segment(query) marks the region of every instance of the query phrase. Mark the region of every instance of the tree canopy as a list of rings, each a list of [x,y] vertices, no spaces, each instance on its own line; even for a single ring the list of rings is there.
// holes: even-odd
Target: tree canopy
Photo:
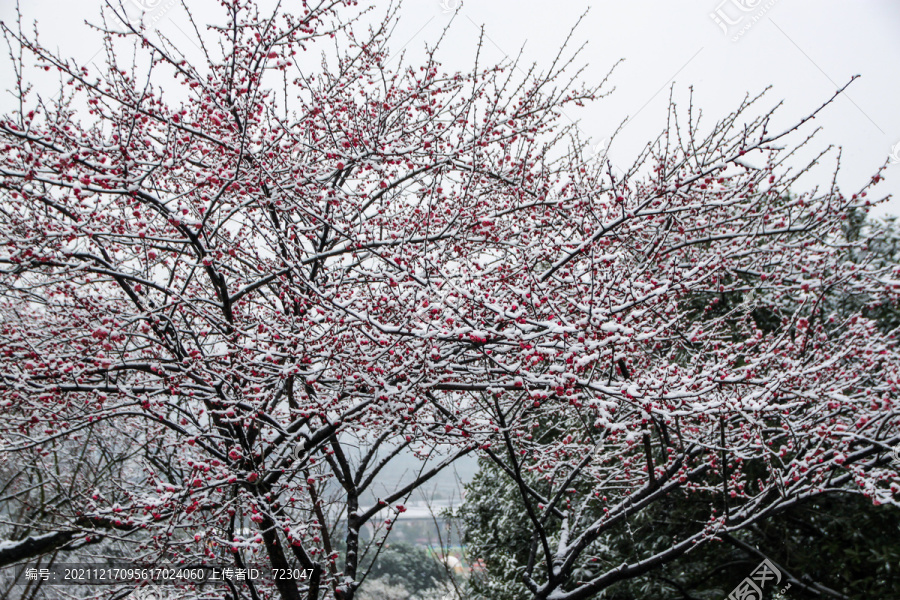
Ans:
[[[469,72],[443,72],[435,45],[420,64],[387,61],[394,13],[366,29],[353,1],[332,0],[265,11],[252,0],[219,4],[215,23],[203,24],[187,11],[203,57],[194,61],[170,41],[123,19],[98,25],[106,66],[94,73],[44,44],[21,24],[2,25],[14,65],[16,107],[0,118],[0,434],[4,471],[4,563],[56,555],[114,555],[138,564],[261,564],[267,577],[226,585],[231,598],[351,599],[412,493],[463,455],[492,462],[523,510],[529,540],[518,582],[534,600],[579,600],[676,560],[698,546],[753,527],[766,518],[839,490],[895,507],[900,489],[888,452],[899,441],[897,327],[879,325],[874,310],[898,303],[900,269],[840,235],[854,210],[864,211],[880,174],[849,196],[833,184],[806,192],[793,189],[805,169],[787,166],[804,127],[830,100],[785,131],[770,131],[770,114],[749,97],[732,114],[701,128],[696,112],[671,104],[668,127],[623,174],[595,160],[561,111],[599,98],[602,86],[579,81],[576,53],[563,47],[547,67],[477,62]],[[604,539],[677,497],[695,500],[689,523],[617,564],[604,563]],[[386,463],[412,452],[422,467],[370,504],[364,503]],[[50,99],[31,84],[47,72],[59,77],[59,93]],[[310,573],[302,579],[269,576],[295,567]],[[310,49],[324,53],[320,63],[301,60]],[[830,297],[857,299],[839,311]]]

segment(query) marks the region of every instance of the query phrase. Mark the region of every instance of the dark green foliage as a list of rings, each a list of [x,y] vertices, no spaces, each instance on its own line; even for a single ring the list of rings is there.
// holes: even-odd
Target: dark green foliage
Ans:
[[[481,458],[479,471],[467,487],[466,501],[459,514],[464,532],[463,539],[468,551],[470,564],[479,560],[484,569],[473,574],[468,583],[474,598],[490,598],[498,600],[518,600],[529,598],[528,589],[522,584],[520,577],[529,553],[532,529],[518,492],[507,478],[499,476],[499,468]]]
[[[805,584],[817,583],[856,600],[900,598],[900,510],[889,506],[875,506],[864,497],[847,494],[822,498],[769,518],[736,536],[743,544],[756,548]],[[485,569],[469,580],[471,599],[526,600],[531,597],[519,577],[527,561],[532,529],[516,491],[494,473],[496,468],[486,464],[468,487],[466,504],[460,515],[464,523],[470,559],[481,558]],[[678,599],[721,600],[759,565],[762,558],[728,541],[713,541],[647,575],[616,584],[593,598],[611,600],[673,600]],[[684,525],[703,515],[712,499],[687,498],[678,495],[645,512],[605,538],[591,552],[592,558],[581,562],[573,574],[573,584],[627,561],[667,547],[684,532]],[[811,600],[823,597],[794,584],[786,596],[792,600]]]
[[[417,593],[436,587],[445,576],[445,571],[441,564],[423,548],[403,543],[395,543],[388,545],[383,549],[369,575],[370,579],[386,579],[389,584],[393,585],[402,584],[407,591]],[[369,567],[370,562],[363,567]]]

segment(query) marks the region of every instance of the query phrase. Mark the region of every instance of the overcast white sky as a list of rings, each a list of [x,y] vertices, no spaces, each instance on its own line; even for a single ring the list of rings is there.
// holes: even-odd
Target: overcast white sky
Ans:
[[[616,92],[586,110],[568,116],[578,120],[584,135],[598,141],[610,136],[622,121],[631,118],[609,151],[612,161],[627,164],[644,144],[664,128],[670,84],[675,83],[675,99],[685,106],[689,85],[694,87],[694,106],[702,109],[709,124],[734,109],[746,93],[756,94],[771,84],[772,88],[760,109],[785,100],[773,130],[805,117],[857,73],[862,76],[805,131],[822,128],[810,151],[832,144],[844,147],[839,184],[845,193],[853,193],[885,162],[900,138],[900,3],[895,0],[848,1],[826,0],[693,0],[682,2],[550,2],[534,0],[406,0],[391,47],[408,51],[411,61],[427,42],[433,42],[454,14],[456,19],[440,55],[448,71],[471,68],[479,27],[484,26],[488,41],[485,60],[497,60],[517,53],[524,45],[524,62],[547,66],[580,14],[591,8],[574,34],[572,48],[588,43],[581,57],[587,82],[599,82],[619,58],[625,59],[609,80]],[[83,25],[85,18],[96,23],[102,0],[22,0],[26,20],[36,20],[45,43],[51,40],[65,53],[87,64],[101,47],[96,35]],[[173,40],[191,43],[180,29],[188,31],[183,13],[173,0],[123,0],[153,6],[145,15]],[[900,214],[900,149],[897,145],[896,161],[885,170],[886,180],[876,187],[876,197],[892,194],[895,198],[875,210],[875,214]],[[832,162],[802,182],[807,186],[828,184]],[[0,18],[8,23],[14,19],[14,0],[0,0]],[[202,15],[216,2],[192,0],[188,3]],[[1,64],[4,88],[12,81],[7,61]],[[388,4],[375,2],[376,13],[382,13]],[[726,34],[712,16],[725,23]],[[8,97],[0,105],[5,113]]]

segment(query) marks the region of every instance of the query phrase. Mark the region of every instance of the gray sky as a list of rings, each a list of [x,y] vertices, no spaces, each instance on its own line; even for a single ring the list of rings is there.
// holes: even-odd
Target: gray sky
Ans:
[[[434,42],[453,15],[456,19],[439,55],[447,70],[471,68],[480,26],[488,37],[483,60],[497,60],[523,49],[523,61],[547,67],[567,34],[587,7],[591,8],[573,35],[572,49],[587,43],[578,63],[586,65],[585,80],[598,83],[618,59],[625,58],[608,82],[616,92],[578,113],[566,112],[595,143],[610,136],[625,119],[630,119],[608,152],[613,162],[627,165],[646,142],[656,137],[664,128],[670,84],[675,83],[675,99],[686,108],[689,86],[694,86],[694,108],[702,108],[707,125],[733,111],[746,93],[756,94],[771,84],[772,88],[753,116],[784,99],[772,130],[783,128],[809,114],[855,74],[862,76],[804,131],[822,127],[804,158],[831,144],[843,147],[839,185],[846,194],[854,192],[890,157],[893,147],[900,143],[900,2],[889,0],[856,1],[818,0],[692,0],[685,2],[550,2],[534,0],[408,0],[401,9],[401,19],[391,45],[394,50],[405,49],[413,62],[427,42]],[[101,49],[95,34],[82,24],[85,19],[96,22],[103,0],[25,0],[22,7],[27,21],[37,20],[42,38],[85,64]],[[172,0],[124,0],[154,6],[144,15],[175,42],[191,43],[179,29],[188,30],[182,9]],[[897,162],[885,169],[886,180],[876,187],[873,199],[892,194],[892,201],[875,209],[874,214],[900,214],[900,149],[897,145]],[[803,188],[829,184],[836,154],[802,181]],[[0,18],[9,24],[14,18],[14,0],[0,0]],[[201,16],[212,3],[207,0],[189,0]],[[11,81],[8,61],[1,61],[4,85]],[[374,3],[376,15],[382,13],[387,3]],[[8,95],[0,104],[4,111],[9,109]]]

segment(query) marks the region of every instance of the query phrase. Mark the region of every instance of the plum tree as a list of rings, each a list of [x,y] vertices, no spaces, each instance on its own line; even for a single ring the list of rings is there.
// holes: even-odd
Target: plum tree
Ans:
[[[787,140],[818,111],[783,132],[769,132],[769,114],[747,118],[752,99],[703,134],[691,113],[686,127],[676,118],[623,175],[585,156],[586,146],[561,112],[599,97],[602,86],[585,86],[570,71],[577,56],[563,48],[545,72],[511,62],[445,74],[431,47],[420,65],[388,64],[392,12],[360,36],[355,1],[333,0],[266,12],[252,0],[221,3],[223,19],[203,29],[188,10],[202,58],[192,61],[168,40],[127,21],[97,27],[107,58],[98,74],[79,67],[18,26],[3,26],[16,76],[12,91],[19,105],[0,120],[0,302],[1,453],[31,479],[11,477],[6,499],[22,509],[12,516],[6,562],[103,542],[144,565],[232,561],[235,568],[304,569],[309,578],[229,582],[231,596],[352,600],[362,576],[360,566],[385,540],[410,494],[464,454],[494,460],[519,492],[534,535],[522,583],[535,598],[582,598],[810,496],[849,486],[881,503],[895,503],[897,473],[888,467],[887,450],[898,441],[896,340],[859,310],[836,318],[819,300],[836,287],[886,304],[897,301],[896,266],[842,260],[835,236],[850,209],[866,207],[869,186],[848,198],[835,187],[788,196],[799,173],[786,169]],[[607,530],[675,491],[716,499],[700,521],[656,554],[572,582],[572,568]],[[408,452],[422,459],[422,469],[366,504],[385,465]],[[59,74],[59,95],[47,100],[30,85],[46,72]],[[764,296],[792,309],[768,314],[781,325],[775,335],[759,319]],[[570,430],[546,440],[528,433],[547,415]],[[319,65],[308,66],[301,56],[325,41],[332,45]],[[700,324],[688,299],[707,294],[709,317]],[[590,489],[582,506],[568,500],[574,480]],[[531,484],[527,472],[551,482],[546,494]],[[377,528],[367,542],[359,534],[367,524]],[[741,301],[717,310],[726,295]]]

